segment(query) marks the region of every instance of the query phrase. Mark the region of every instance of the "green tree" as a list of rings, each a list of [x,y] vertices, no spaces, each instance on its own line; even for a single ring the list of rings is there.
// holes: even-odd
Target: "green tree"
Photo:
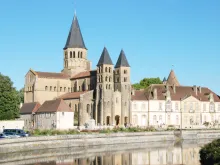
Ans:
[[[152,84],[162,84],[162,82],[159,77],[155,78],[145,78],[140,81],[140,83],[137,83],[132,85],[134,89],[138,90],[141,89],[145,89],[151,85]]]
[[[0,120],[5,120],[14,119],[18,117],[19,117],[19,105],[20,101],[18,93],[14,87],[13,88],[13,83],[8,76],[5,76],[0,73]]]

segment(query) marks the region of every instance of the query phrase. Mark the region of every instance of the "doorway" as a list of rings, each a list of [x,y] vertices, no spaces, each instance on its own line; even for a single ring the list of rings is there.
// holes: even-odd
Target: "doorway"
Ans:
[[[106,122],[108,126],[109,124],[110,126],[110,116],[107,116],[106,120],[108,121]]]
[[[119,125],[120,121],[120,116],[118,115],[116,115],[115,118],[116,125]]]

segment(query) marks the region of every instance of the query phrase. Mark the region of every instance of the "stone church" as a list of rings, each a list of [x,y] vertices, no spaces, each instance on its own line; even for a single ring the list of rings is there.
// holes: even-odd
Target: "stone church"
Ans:
[[[91,70],[91,63],[87,57],[87,49],[84,42],[78,21],[77,16],[75,15],[71,26],[65,46],[63,49],[63,69],[60,73],[42,72],[31,69],[28,72],[25,77],[25,103],[29,103],[38,102],[42,104],[46,101],[50,100],[61,99],[77,114],[78,112],[78,125],[82,126],[86,124],[90,118],[95,120],[96,125],[122,125],[126,123],[130,123],[131,119],[130,105],[131,95],[130,66],[123,50],[122,49],[115,65],[113,63],[106,47],[104,47],[97,65],[96,70]]]

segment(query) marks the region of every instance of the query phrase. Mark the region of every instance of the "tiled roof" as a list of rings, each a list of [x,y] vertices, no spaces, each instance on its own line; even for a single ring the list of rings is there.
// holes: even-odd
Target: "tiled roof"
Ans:
[[[76,16],[75,14],[74,19],[71,26],[67,40],[64,49],[69,48],[83,48],[87,49],[86,48],[81,32],[77,17]]]
[[[73,76],[71,79],[75,79],[89,77],[96,76],[97,71],[96,70],[93,70],[89,71],[81,72]]]
[[[108,52],[105,46],[104,48],[98,63],[97,66],[103,65],[104,64],[113,65],[112,61]]]
[[[73,112],[73,110],[61,99],[55,99],[57,100],[53,100],[45,101],[42,105],[37,111],[36,113],[51,112]]]
[[[69,79],[69,76],[63,73],[59,73],[49,72],[43,72],[35,71],[39,78],[46,78],[61,79]]]
[[[65,100],[68,99],[73,99],[80,98],[80,95],[85,93],[89,91],[82,91],[80,92],[75,92],[67,93],[63,95],[62,95],[58,97]]]
[[[131,100],[141,100],[139,101],[143,100],[147,100],[147,98],[145,94],[147,92],[144,90],[136,90],[134,94],[134,95],[131,96]]]
[[[130,67],[129,63],[128,63],[127,59],[123,50],[121,50],[121,51],[116,64],[115,67],[115,68],[124,67]]]
[[[20,110],[20,114],[31,114],[36,112],[41,105],[41,104],[37,102],[34,102],[30,103],[24,103],[21,108]]]
[[[174,93],[174,86],[167,86],[168,87],[170,92],[171,100],[180,100],[185,98],[189,96],[192,96],[198,99],[198,100],[205,101],[209,101],[209,94],[212,93],[215,102],[220,102],[220,98],[213,92],[208,88],[204,87],[201,87],[201,94],[199,88],[200,87],[196,87],[197,92],[197,96],[196,93],[194,90],[195,87],[193,86],[176,86],[176,93]],[[166,98],[166,93],[167,89],[166,89],[166,85],[159,84],[161,85],[151,85],[146,91],[146,93],[145,93],[148,99],[151,100],[153,99],[153,92],[156,87],[157,90],[157,100],[165,100]]]

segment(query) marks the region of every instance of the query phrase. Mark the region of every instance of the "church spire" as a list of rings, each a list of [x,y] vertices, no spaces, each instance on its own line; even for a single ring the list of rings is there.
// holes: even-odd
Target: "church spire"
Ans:
[[[174,69],[172,69],[169,75],[167,80],[167,84],[170,85],[180,86],[179,82],[173,70]]]
[[[103,65],[104,64],[113,65],[112,61],[108,52],[105,46],[104,48],[98,63],[97,66]]]
[[[76,14],[76,12],[74,13],[74,17],[69,33],[66,43],[66,44],[64,48],[64,49],[71,48],[82,48],[86,49],[86,48],[81,32],[80,28]]]
[[[121,51],[116,64],[115,67],[115,68],[124,67],[130,67],[129,63],[128,63],[127,59],[123,50],[121,50]]]

